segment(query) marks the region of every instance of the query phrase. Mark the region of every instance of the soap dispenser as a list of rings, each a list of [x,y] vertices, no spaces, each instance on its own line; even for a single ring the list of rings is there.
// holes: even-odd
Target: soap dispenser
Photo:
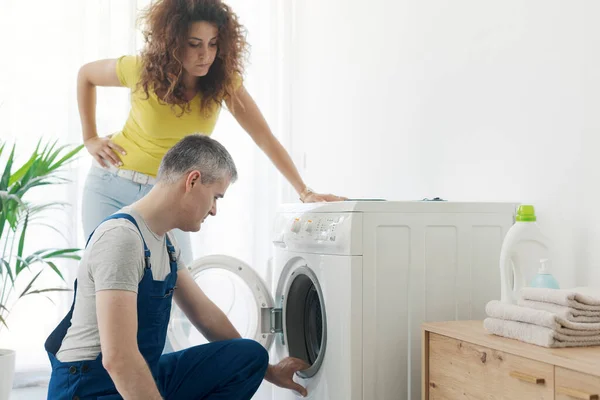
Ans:
[[[530,285],[531,287],[542,288],[559,289],[559,285],[555,278],[551,275],[550,270],[550,260],[546,259],[540,260],[541,264],[537,274],[531,282]]]

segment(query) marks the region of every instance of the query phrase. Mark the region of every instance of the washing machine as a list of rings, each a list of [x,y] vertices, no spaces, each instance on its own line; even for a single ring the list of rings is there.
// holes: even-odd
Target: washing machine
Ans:
[[[517,203],[471,203],[435,201],[347,201],[335,203],[287,204],[279,209],[274,222],[272,239],[273,255],[269,276],[261,278],[252,266],[229,256],[210,256],[198,260],[190,266],[193,277],[207,294],[229,317],[242,336],[255,339],[269,350],[272,364],[288,356],[304,359],[311,367],[295,375],[295,381],[308,388],[308,398],[318,400],[413,400],[421,397],[421,323],[428,321],[470,319],[483,319],[485,303],[500,296],[499,254],[504,235],[513,224]],[[207,342],[195,329],[191,329],[184,315],[174,306],[168,334],[173,347],[179,349]],[[289,390],[263,385],[256,399],[293,400],[301,397]]]

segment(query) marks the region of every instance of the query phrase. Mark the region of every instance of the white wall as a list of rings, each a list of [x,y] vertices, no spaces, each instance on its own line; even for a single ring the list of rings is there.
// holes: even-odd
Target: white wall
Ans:
[[[564,1],[392,0],[304,0],[295,2],[293,35],[292,86],[292,133],[293,155],[309,185],[318,190],[354,197],[381,197],[392,200],[419,199],[438,196],[451,200],[530,202],[537,207],[539,223],[554,242],[555,275],[564,286],[591,284],[600,286],[600,245],[600,221],[594,197],[600,194],[600,138],[600,27],[596,20],[600,12],[600,2],[593,0]]]

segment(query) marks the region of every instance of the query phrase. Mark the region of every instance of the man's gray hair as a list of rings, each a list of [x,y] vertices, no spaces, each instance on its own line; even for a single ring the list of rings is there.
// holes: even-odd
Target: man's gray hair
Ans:
[[[228,176],[232,184],[237,178],[237,171],[233,159],[223,145],[205,135],[197,134],[193,134],[183,138],[172,147],[164,156],[159,167],[157,178],[157,182],[164,182],[173,183],[183,176],[194,170],[201,171],[201,184],[211,184]]]

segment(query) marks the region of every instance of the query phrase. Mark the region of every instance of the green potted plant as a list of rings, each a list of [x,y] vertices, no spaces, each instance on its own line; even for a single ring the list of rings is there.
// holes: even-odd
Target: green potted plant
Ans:
[[[69,259],[80,260],[79,249],[69,248],[56,248],[36,249],[30,254],[26,254],[25,244],[28,240],[28,227],[37,223],[45,211],[62,207],[64,203],[55,202],[36,204],[29,202],[26,195],[30,190],[44,186],[66,183],[69,180],[61,176],[61,169],[72,161],[83,146],[57,146],[57,141],[43,145],[40,141],[28,160],[20,168],[13,169],[15,154],[15,145],[6,157],[6,144],[0,143],[0,332],[8,327],[7,319],[12,308],[19,299],[31,295],[44,295],[50,292],[71,290],[65,287],[47,287],[39,286],[45,273],[55,274],[65,281],[56,260]],[[0,400],[5,400],[9,398],[14,376],[15,354],[13,350],[0,348]],[[26,285],[18,284],[25,278]]]

